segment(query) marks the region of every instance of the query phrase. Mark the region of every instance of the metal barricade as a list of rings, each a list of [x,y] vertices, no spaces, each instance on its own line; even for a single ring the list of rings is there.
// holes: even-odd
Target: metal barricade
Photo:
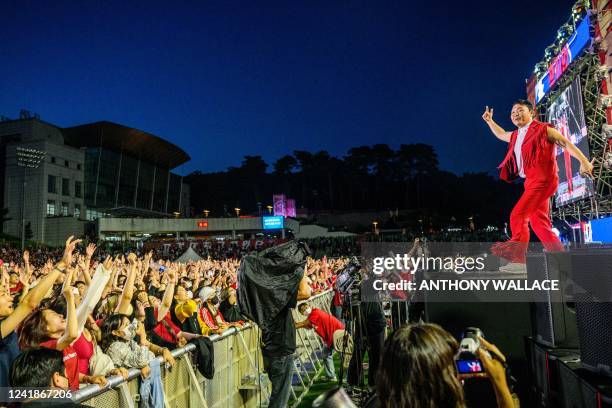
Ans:
[[[298,405],[302,399],[308,392],[310,388],[320,373],[323,367],[323,361],[322,356],[324,344],[314,330],[302,328],[297,330],[296,341],[296,354],[294,362],[294,367],[295,371],[292,386],[292,394],[293,400],[290,402],[292,406]],[[313,308],[317,308],[327,313],[331,313],[331,302],[333,295],[333,291],[329,290],[311,298],[306,301],[299,302],[297,306],[308,301]],[[296,309],[292,310],[294,321],[299,322],[305,319]]]
[[[233,407],[255,407],[266,405],[270,391],[270,384],[263,372],[263,364],[260,347],[260,331],[256,324],[248,324],[240,329],[232,328],[219,335],[210,336],[214,349],[215,374],[212,380],[205,379],[191,361],[196,345],[189,344],[183,348],[173,350],[172,353],[176,360],[176,366],[171,370],[165,370],[162,358],[158,357],[161,366],[166,408],[178,408],[201,407],[210,408]],[[73,394],[73,401],[91,406],[109,408],[138,407],[140,369],[130,369],[128,379],[118,376],[109,377],[107,387],[103,389],[96,385],[85,386]],[[295,369],[291,405],[297,405],[308,391],[322,367],[321,359],[322,343],[313,330],[299,329],[296,338],[297,347],[294,365]],[[328,291],[309,299],[313,306],[329,312],[333,291]],[[294,310],[296,321],[303,320]]]

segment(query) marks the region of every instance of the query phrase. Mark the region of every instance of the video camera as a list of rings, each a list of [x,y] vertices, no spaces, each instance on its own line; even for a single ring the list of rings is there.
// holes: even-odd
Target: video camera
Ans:
[[[456,368],[459,374],[484,374],[485,372],[482,362],[478,357],[477,351],[480,347],[479,337],[484,337],[483,333],[479,328],[473,327],[468,327],[463,331],[461,340],[459,345],[459,349],[455,357]]]
[[[338,274],[335,286],[338,292],[344,297],[348,297],[352,299],[359,300],[360,296],[360,288],[362,279],[361,270],[361,265],[357,257],[352,257],[349,262],[342,271]]]

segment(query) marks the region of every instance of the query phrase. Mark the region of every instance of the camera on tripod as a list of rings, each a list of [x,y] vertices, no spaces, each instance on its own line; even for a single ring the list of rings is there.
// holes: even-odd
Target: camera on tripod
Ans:
[[[359,261],[356,257],[353,257],[342,271],[338,275],[336,283],[336,288],[345,301],[350,304],[354,304],[360,300],[362,276],[361,273],[361,265]]]

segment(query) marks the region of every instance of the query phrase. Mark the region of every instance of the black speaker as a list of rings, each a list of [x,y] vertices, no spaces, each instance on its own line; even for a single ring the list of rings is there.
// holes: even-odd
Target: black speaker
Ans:
[[[612,379],[591,372],[581,367],[580,363],[576,362],[563,362],[559,365],[560,383],[560,407],[565,408],[612,408]]]
[[[578,340],[576,320],[571,286],[571,258],[568,252],[539,252],[527,254],[527,273],[529,282],[547,280],[559,280],[560,290],[547,292],[545,296],[539,296],[536,302],[530,303],[532,330],[532,335],[534,339],[544,345],[563,348],[577,348],[579,344]]]
[[[547,347],[540,344],[531,338],[527,338],[526,341],[527,352],[529,363],[531,385],[530,396],[532,397],[530,406],[546,408],[551,407],[558,407],[561,405],[560,390],[560,380],[559,367],[562,362],[574,362],[579,361],[579,353],[577,349],[559,349]]]
[[[572,266],[572,274],[575,288],[576,314],[582,365],[587,369],[605,374],[612,377],[612,250],[584,250],[572,252],[571,258]]]

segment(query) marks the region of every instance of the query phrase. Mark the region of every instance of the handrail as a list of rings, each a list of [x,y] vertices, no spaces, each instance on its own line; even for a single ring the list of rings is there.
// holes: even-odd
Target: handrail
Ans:
[[[301,303],[310,302],[331,292],[333,292],[333,289],[328,289],[316,295],[312,296],[308,299],[297,302],[298,307]]]
[[[107,378],[107,384],[104,388],[94,384],[81,388],[73,393],[72,401],[79,402],[92,398],[133,379],[140,375],[141,370],[136,368],[132,368],[128,370],[128,376],[125,380],[121,375],[114,375]],[[212,342],[220,341],[224,338],[237,334],[238,332],[254,326],[256,325],[252,323],[248,323],[240,328],[232,327],[228,329],[221,334],[214,334],[209,337]],[[186,346],[172,350],[171,353],[174,358],[177,358],[187,353],[192,351],[196,348],[195,344],[189,343]],[[163,357],[156,357],[162,367],[163,367],[164,363]]]
[[[107,385],[103,387],[93,384],[79,389],[72,394],[72,401],[78,403],[94,397],[131,380],[139,376],[142,370],[135,368],[128,369],[128,376],[125,380],[121,375],[114,375],[107,378]],[[239,332],[258,325],[249,322],[240,328],[232,327],[228,329],[221,334],[214,334],[208,337],[213,342],[219,341],[230,336],[235,335]],[[189,343],[184,347],[175,349],[171,351],[172,357],[177,358],[196,349],[196,345]],[[312,301],[333,291],[329,289],[308,299],[298,302],[298,305],[307,302]],[[164,364],[163,357],[156,357],[162,368]]]

